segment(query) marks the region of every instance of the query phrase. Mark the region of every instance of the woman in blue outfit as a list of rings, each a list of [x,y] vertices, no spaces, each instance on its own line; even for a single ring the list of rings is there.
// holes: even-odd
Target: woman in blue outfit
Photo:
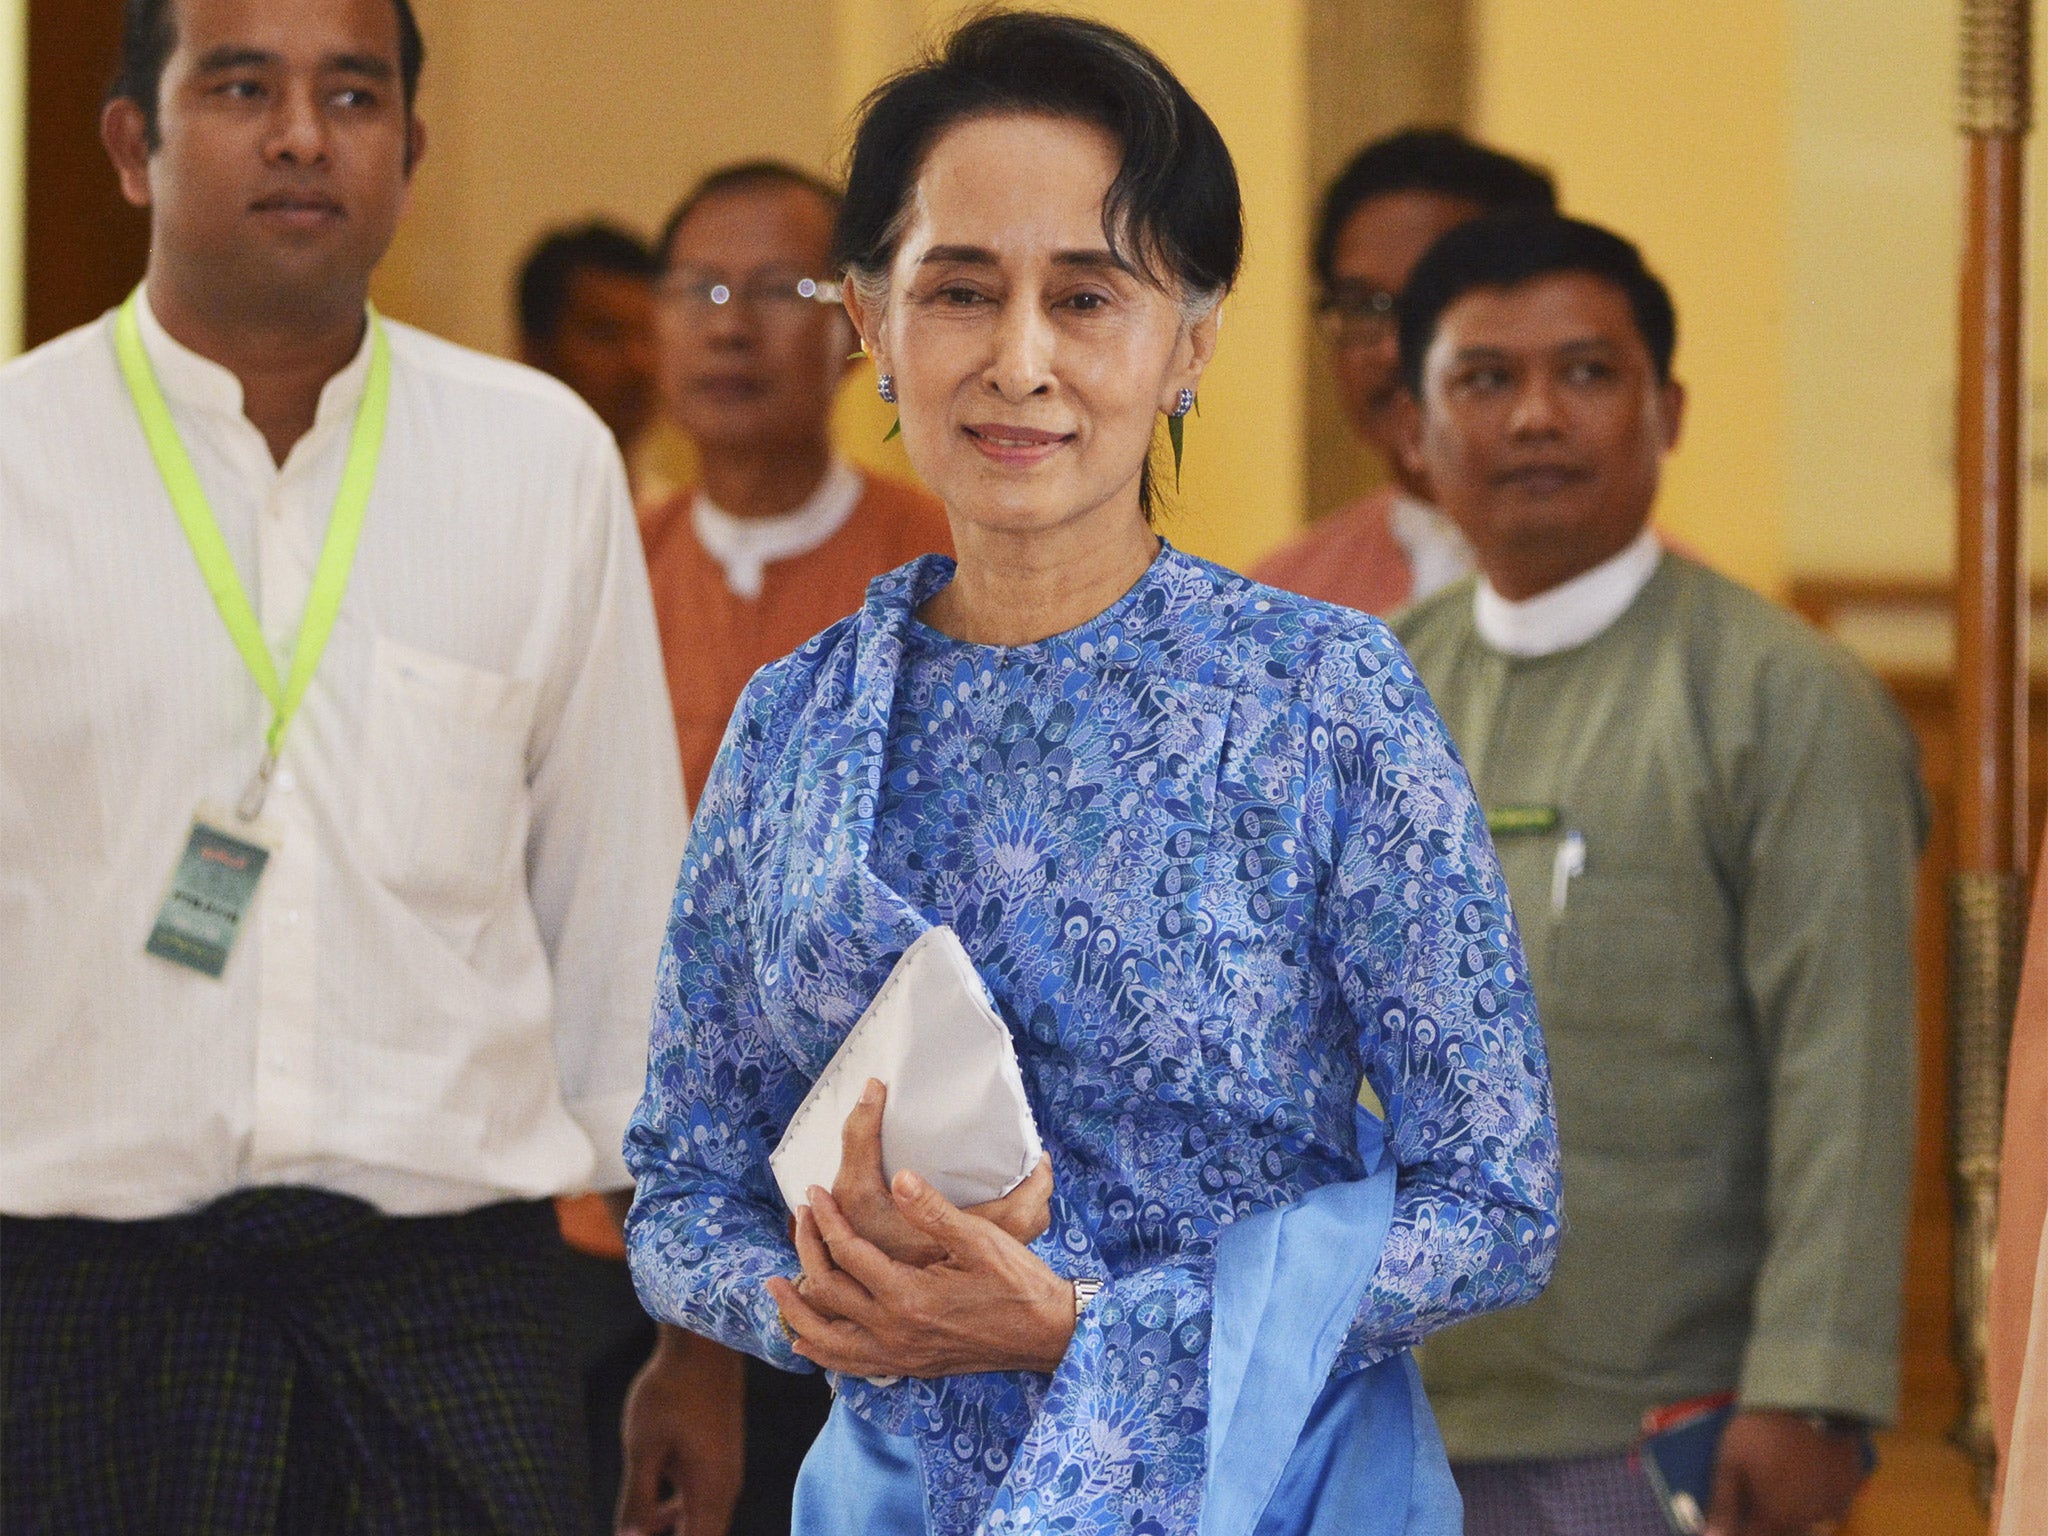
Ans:
[[[702,794],[661,966],[648,1089],[628,1138],[638,1189],[628,1234],[637,1285],[652,1313],[793,1370],[830,1369],[838,1398],[797,1489],[799,1532],[1455,1533],[1459,1505],[1408,1350],[1440,1325],[1531,1299],[1548,1278],[1558,1234],[1558,1163],[1545,1060],[1505,888],[1468,782],[1408,661],[1378,620],[1270,590],[1163,545],[1150,528],[1156,426],[1191,405],[1242,250],[1238,183],[1217,129],[1158,59],[1117,31],[1066,17],[985,15],[871,97],[858,132],[840,235],[851,309],[917,470],[946,499],[959,561],[928,556],[872,584],[864,608],[753,679]],[[1051,1167],[996,1206],[961,1212],[909,1170],[882,1184],[874,1095],[850,1121],[840,1186],[787,1211],[767,1161],[799,1103],[906,946],[934,924],[956,929],[1011,1032]]]

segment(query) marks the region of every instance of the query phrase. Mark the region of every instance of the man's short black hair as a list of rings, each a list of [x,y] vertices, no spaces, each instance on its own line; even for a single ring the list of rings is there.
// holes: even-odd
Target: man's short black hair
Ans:
[[[593,271],[622,275],[651,282],[659,272],[659,261],[645,243],[627,230],[601,220],[594,220],[548,232],[534,245],[520,268],[516,286],[518,318],[522,335],[530,341],[552,341],[568,309],[573,281],[580,272]]]
[[[1617,234],[1590,223],[1554,215],[1505,214],[1474,221],[1445,234],[1420,260],[1403,292],[1400,309],[1399,351],[1402,374],[1411,393],[1421,399],[1424,362],[1445,311],[1462,296],[1477,289],[1511,289],[1552,274],[1582,273],[1613,284],[1626,296],[1637,328],[1651,356],[1659,383],[1669,382],[1677,338],[1676,313],[1667,288],[1646,266],[1637,247]]]
[[[657,260],[665,265],[676,232],[700,205],[716,194],[778,186],[795,187],[815,195],[836,223],[843,201],[842,189],[823,178],[787,162],[770,158],[760,158],[729,164],[709,172],[690,188],[664,223],[655,249]]]
[[[1322,203],[1313,249],[1315,271],[1326,286],[1332,282],[1336,245],[1345,224],[1358,207],[1378,197],[1404,191],[1423,191],[1473,202],[1484,213],[1517,211],[1555,213],[1557,205],[1554,179],[1542,168],[1472,141],[1453,127],[1410,128],[1370,143],[1360,150],[1327,189]]]
[[[109,92],[109,99],[125,98],[134,101],[143,113],[149,146],[153,151],[159,144],[159,92],[161,77],[177,42],[172,0],[125,0],[118,72]],[[408,115],[412,112],[426,55],[423,40],[410,0],[393,0],[399,35],[399,64],[403,98]]]

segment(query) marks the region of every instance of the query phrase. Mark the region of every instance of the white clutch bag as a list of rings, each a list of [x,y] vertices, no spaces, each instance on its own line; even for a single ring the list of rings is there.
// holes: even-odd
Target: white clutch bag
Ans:
[[[771,1171],[790,1211],[807,1203],[810,1186],[832,1187],[840,1168],[843,1126],[871,1077],[888,1089],[881,1130],[884,1178],[911,1168],[959,1207],[1005,1196],[1029,1175],[1043,1152],[1008,1029],[992,1007],[981,978],[953,930],[939,925],[922,934],[905,952],[799,1107],[770,1158]]]

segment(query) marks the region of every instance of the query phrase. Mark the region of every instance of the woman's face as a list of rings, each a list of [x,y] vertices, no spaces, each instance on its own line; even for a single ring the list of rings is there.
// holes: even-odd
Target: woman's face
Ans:
[[[894,376],[905,447],[916,470],[957,518],[994,532],[1025,533],[1053,529],[1096,515],[1139,518],[1138,482],[1160,412],[1170,410],[1181,387],[1194,388],[1216,342],[1215,311],[1190,326],[1174,298],[1122,266],[1106,246],[1101,209],[1121,158],[1113,137],[1090,125],[1039,115],[974,119],[950,130],[932,147],[916,183],[882,315],[854,313],[880,371]]]

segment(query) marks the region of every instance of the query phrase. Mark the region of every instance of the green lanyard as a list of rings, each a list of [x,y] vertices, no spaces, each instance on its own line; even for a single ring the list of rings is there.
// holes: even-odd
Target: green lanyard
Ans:
[[[116,341],[119,361],[157,467],[218,610],[249,671],[273,709],[263,758],[237,810],[245,822],[260,814],[288,726],[298,710],[327,645],[346,590],[375,477],[386,425],[391,370],[388,341],[380,317],[370,311],[371,358],[339,491],[308,596],[288,675],[280,682],[270,650],[177,429],[143,345],[139,317],[142,290],[138,286],[117,314]]]

